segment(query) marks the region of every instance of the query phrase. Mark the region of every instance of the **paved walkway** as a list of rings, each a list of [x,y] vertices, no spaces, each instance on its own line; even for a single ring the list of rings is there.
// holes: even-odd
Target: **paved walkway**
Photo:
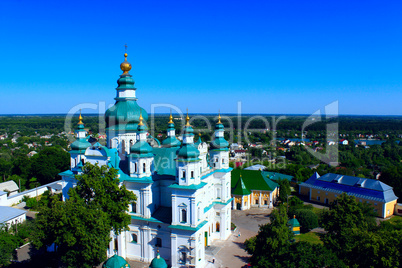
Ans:
[[[250,256],[244,249],[244,244],[245,240],[256,235],[259,229],[259,225],[269,223],[269,215],[272,211],[272,209],[260,209],[256,208],[245,211],[232,211],[232,221],[237,227],[236,231],[225,241],[215,241],[213,246],[206,250],[206,258],[208,262],[206,268],[220,267],[221,268],[235,268],[246,267]],[[211,261],[215,259],[214,263]]]

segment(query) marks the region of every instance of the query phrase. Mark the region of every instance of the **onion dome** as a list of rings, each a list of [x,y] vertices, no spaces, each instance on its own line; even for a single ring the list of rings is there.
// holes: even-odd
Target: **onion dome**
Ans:
[[[143,118],[141,114],[140,115],[140,120],[137,127],[138,133],[139,138],[138,138],[137,142],[130,147],[130,154],[137,154],[135,155],[146,157],[151,156],[151,152],[154,150],[152,148],[146,140],[147,138],[147,130],[148,130],[146,126],[143,122]]]
[[[197,141],[194,143],[197,148],[202,142],[201,137],[201,133],[199,133],[198,136],[199,136]]]
[[[215,128],[215,138],[211,143],[211,148],[214,149],[227,149],[229,145],[229,144],[224,138],[224,127],[222,123],[221,122],[221,117],[219,113],[218,120],[218,121]]]
[[[124,62],[120,64],[120,67],[123,72],[117,82],[118,83],[117,92],[116,103],[112,107],[107,110],[105,114],[106,128],[109,130],[130,130],[135,131],[139,122],[139,117],[141,113],[145,121],[149,120],[148,119],[148,115],[146,111],[138,105],[135,95],[136,88],[134,87],[135,81],[129,73],[131,69],[131,64],[127,60],[127,53],[124,53],[125,58]]]
[[[111,257],[103,264],[103,268],[130,268],[130,266],[125,259],[120,256],[116,255],[115,255]]]
[[[174,125],[172,114],[170,114],[168,125],[167,133],[167,137],[166,139],[162,141],[162,146],[167,147],[178,147],[181,145],[180,141],[176,138],[175,134],[175,130]]]
[[[130,71],[132,67],[130,63],[127,60],[127,55],[128,57],[127,53],[124,54],[125,60],[120,64],[120,68],[123,72],[123,75],[127,75],[129,71]]]
[[[89,147],[91,146],[91,143],[89,143],[86,137],[86,132],[84,128],[84,125],[82,121],[83,118],[80,111],[78,126],[78,129],[76,130],[77,136],[77,138],[70,146],[72,150],[77,151],[83,152],[84,151]]]
[[[183,131],[184,132],[183,137],[183,143],[182,147],[178,150],[177,154],[178,158],[180,158],[190,160],[197,159],[200,154],[199,150],[194,146],[193,139],[194,138],[193,129],[189,123],[190,118],[189,117],[187,112],[186,122],[187,121]]]
[[[168,267],[165,260],[160,256],[159,251],[159,249],[157,255],[157,256],[152,260],[150,265],[149,268],[166,268]]]

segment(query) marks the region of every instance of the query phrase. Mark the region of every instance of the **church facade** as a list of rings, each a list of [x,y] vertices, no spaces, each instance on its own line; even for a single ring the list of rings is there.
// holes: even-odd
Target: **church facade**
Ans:
[[[115,105],[105,112],[107,146],[89,143],[81,115],[77,131],[77,139],[71,145],[71,169],[61,173],[63,180],[63,199],[68,198],[68,190],[76,184],[74,176],[81,173],[83,164],[87,162],[94,164],[105,165],[118,170],[120,183],[137,196],[137,202],[130,205],[128,213],[131,217],[131,223],[128,230],[117,236],[112,233],[112,240],[109,246],[108,255],[112,256],[116,251],[120,257],[149,262],[159,254],[172,267],[204,267],[207,263],[205,256],[205,248],[212,244],[214,240],[226,240],[231,234],[231,169],[229,165],[229,154],[228,143],[224,138],[224,128],[219,119],[215,127],[215,137],[209,146],[199,138],[194,142],[193,129],[189,123],[190,119],[187,114],[181,142],[176,138],[175,127],[171,115],[168,124],[167,137],[161,144],[155,143],[151,146],[146,122],[148,118],[147,112],[138,105],[133,77],[129,74],[132,65],[127,62],[127,54],[125,54],[125,60],[120,66],[123,73],[118,80]]]

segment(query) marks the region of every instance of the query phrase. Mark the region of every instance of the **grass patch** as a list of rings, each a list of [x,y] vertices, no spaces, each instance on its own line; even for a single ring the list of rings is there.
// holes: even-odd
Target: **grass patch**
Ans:
[[[295,240],[298,242],[300,241],[304,241],[313,244],[320,244],[322,245],[323,243],[320,238],[320,237],[317,233],[311,232],[303,234],[302,234],[295,236]]]
[[[323,209],[317,208],[318,207],[313,207],[313,211],[316,215],[320,215],[320,213],[321,213]]]
[[[395,225],[401,225],[402,227],[402,217],[400,216],[394,215],[388,220],[386,221],[388,222]]]

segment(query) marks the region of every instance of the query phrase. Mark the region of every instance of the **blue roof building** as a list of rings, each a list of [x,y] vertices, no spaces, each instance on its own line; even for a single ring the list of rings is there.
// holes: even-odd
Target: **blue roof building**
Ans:
[[[345,193],[352,196],[355,196],[358,202],[364,202],[370,204],[377,213],[379,217],[385,218],[393,214],[398,197],[394,193],[392,187],[378,180],[329,173],[321,176],[316,172],[305,182],[299,185],[299,193],[303,195],[308,196],[310,200],[326,204],[333,202],[340,194]]]

